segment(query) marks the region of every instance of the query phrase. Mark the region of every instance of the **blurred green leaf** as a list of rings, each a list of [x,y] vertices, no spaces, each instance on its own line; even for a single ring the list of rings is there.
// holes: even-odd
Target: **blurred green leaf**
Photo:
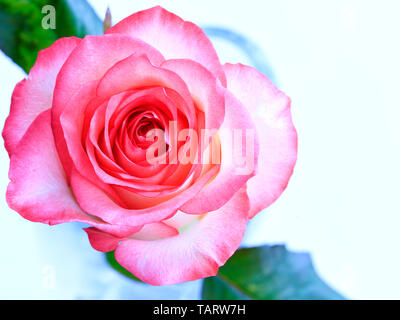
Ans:
[[[40,50],[49,47],[53,42],[59,38],[69,36],[83,37],[89,34],[102,34],[102,22],[91,7],[86,0],[0,0],[0,49],[22,68],[28,73],[35,61]],[[42,8],[47,5],[51,5],[55,8],[56,14],[56,29],[44,29],[41,22],[47,13],[42,13]]]
[[[234,255],[219,271],[217,276],[205,279],[202,291],[202,299],[207,300],[215,299],[224,300],[252,299],[261,300],[341,300],[345,298],[331,288],[324,282],[320,278],[316,273],[309,254],[303,253],[296,253],[288,251],[284,246],[264,246],[260,247],[239,249]]]
[[[136,277],[118,263],[115,258],[114,251],[106,253],[105,252],[106,259],[109,264],[113,269],[127,277],[136,281],[141,282],[143,282],[141,280]]]
[[[93,9],[86,0],[54,0],[50,1],[56,9],[57,15],[57,27],[56,29],[58,37],[74,36],[82,38],[87,35],[99,35],[103,34],[103,22],[97,15]]]

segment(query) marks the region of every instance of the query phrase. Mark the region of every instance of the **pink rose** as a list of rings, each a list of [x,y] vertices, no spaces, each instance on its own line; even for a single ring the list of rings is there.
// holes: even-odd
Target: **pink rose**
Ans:
[[[141,280],[154,285],[171,284],[213,276],[241,244],[248,220],[275,201],[284,190],[292,173],[297,155],[297,135],[291,119],[290,99],[254,68],[238,64],[221,64],[211,42],[200,28],[159,7],[155,7],[132,15],[110,28],[104,36],[88,36],[83,39],[63,38],[39,53],[37,60],[28,77],[17,84],[13,93],[10,113],[2,133],[11,159],[7,199],[9,206],[28,220],[52,225],[75,221],[92,225],[86,230],[92,247],[103,252],[114,251],[117,261]]]

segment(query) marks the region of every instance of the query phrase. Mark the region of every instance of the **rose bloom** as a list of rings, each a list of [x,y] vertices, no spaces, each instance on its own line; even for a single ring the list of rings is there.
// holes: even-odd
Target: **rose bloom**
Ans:
[[[7,203],[25,219],[52,225],[74,221],[91,225],[86,230],[92,247],[101,252],[115,251],[116,260],[138,278],[152,285],[174,284],[216,275],[218,270],[238,248],[244,235],[248,220],[275,201],[286,188],[297,158],[297,135],[291,119],[290,99],[257,70],[241,64],[221,64],[211,42],[200,28],[159,7],[155,7],[132,15],[110,28],[105,35],[59,39],[50,47],[39,52],[37,60],[28,77],[17,84],[12,96],[10,115],[6,120],[3,135],[10,158],[9,185],[7,191]],[[237,134],[220,134],[224,132],[239,132],[239,139]],[[211,136],[204,139],[204,131]]]

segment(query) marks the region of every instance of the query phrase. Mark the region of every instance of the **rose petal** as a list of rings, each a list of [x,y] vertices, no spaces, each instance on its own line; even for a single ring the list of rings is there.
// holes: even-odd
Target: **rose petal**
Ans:
[[[161,67],[172,71],[179,75],[184,81],[188,87],[191,94],[196,104],[205,114],[205,129],[218,129],[221,125],[224,119],[225,109],[225,101],[224,94],[225,90],[221,86],[214,75],[197,62],[190,60],[176,59],[174,60],[167,60],[162,63]]]
[[[52,113],[52,126],[58,152],[63,165],[66,169],[68,175],[71,170],[71,163],[63,135],[60,118],[66,104],[79,88],[93,81],[99,80],[109,68],[117,62],[133,54],[145,54],[153,64],[158,65],[164,61],[162,55],[154,48],[140,40],[124,35],[116,35],[90,36],[86,36],[71,54],[61,69],[57,78],[54,94]]]
[[[81,142],[85,116],[89,117],[90,122],[96,119],[96,114],[99,113],[95,111],[93,115],[87,110],[91,96],[94,95],[98,83],[95,81],[81,87],[71,99],[61,115],[60,120],[64,136],[73,165],[78,171],[82,175],[109,193],[112,193],[112,191],[99,177],[95,172],[93,166],[88,157],[87,153],[84,149]],[[93,109],[101,112],[101,109],[107,107],[106,102],[105,104]],[[144,90],[144,93],[140,92],[132,95],[134,96],[144,94],[148,90]],[[104,128],[100,127],[100,131]]]
[[[195,196],[215,174],[217,170],[211,170],[206,174],[191,185],[173,197],[149,208],[139,209],[126,209],[117,204],[106,194],[99,188],[83,177],[74,169],[71,174],[71,184],[73,192],[81,208],[90,214],[95,215],[107,222],[113,224],[137,226],[141,226],[150,223],[158,222],[170,218],[178,209],[184,203]],[[138,206],[142,205],[138,202]]]
[[[114,251],[117,247],[119,243],[123,238],[121,238],[115,237],[107,233],[105,233],[95,228],[91,227],[92,228],[86,228],[83,230],[87,233],[89,241],[92,247],[96,250],[104,253]]]
[[[245,189],[238,192],[225,206],[214,212],[209,213],[190,229],[180,235],[159,240],[145,241],[130,239],[122,241],[116,249],[115,254],[116,259],[121,265],[143,281],[153,285],[166,285],[195,280],[216,275],[219,267],[223,265],[233,254],[239,246],[244,235],[248,218],[249,204]]]
[[[160,222],[161,223],[154,223],[145,225],[140,231],[131,235],[124,237],[116,237],[95,228],[88,228],[84,229],[88,236],[91,246],[96,250],[102,252],[108,252],[113,251],[117,248],[118,244],[122,241],[130,238],[138,240],[151,241],[161,239],[178,235],[179,233],[176,229],[170,226]]]
[[[186,214],[180,211],[178,211],[174,216],[167,220],[162,221],[168,225],[173,227],[179,230],[187,227],[191,225],[203,216],[196,215],[192,215]]]
[[[56,151],[50,125],[51,112],[47,110],[40,114],[34,121],[20,142],[11,159],[9,175],[11,181],[8,186],[6,198],[9,206],[27,220],[44,223],[52,225],[75,221],[89,224],[117,236],[125,236],[137,232],[140,228],[107,224],[100,220],[83,212],[72,195]]]
[[[7,119],[4,127],[3,134],[5,142],[5,146],[10,156],[12,155],[18,143],[28,128],[37,116],[42,112],[50,108],[52,104],[53,92],[57,75],[60,69],[71,52],[79,43],[81,39],[72,37],[70,38],[63,38],[56,41],[48,48],[40,51],[35,64],[32,68],[27,79],[23,80],[16,85],[12,97],[10,114]]]
[[[192,106],[193,104],[190,93],[184,81],[175,73],[165,69],[157,67],[151,64],[150,60],[144,55],[132,55],[127,58],[122,60],[109,69],[99,83],[97,90],[97,95],[101,97],[104,96],[110,96],[132,89],[154,86],[159,86],[172,89],[179,93],[185,101],[187,105]]]
[[[257,168],[258,154],[259,152],[258,139],[254,124],[249,113],[243,105],[230,93],[226,91],[225,99],[226,103],[225,118],[220,130],[219,136],[221,145],[221,168],[217,176],[197,195],[182,206],[180,210],[189,214],[199,214],[216,210],[225,204],[240,189],[250,178],[254,176]],[[244,138],[247,132],[251,140],[249,146],[243,145],[243,152],[239,145],[234,146],[234,138],[235,130],[240,133],[240,137]],[[249,147],[249,153],[245,163],[244,163],[248,170],[243,170],[243,165],[235,155],[237,151],[236,148],[244,153],[246,147]],[[254,146],[252,151],[250,147],[251,143]]]
[[[158,6],[153,8],[135,13],[121,21],[114,26],[107,30],[107,34],[116,34],[114,33],[128,34],[134,38],[138,38],[155,47],[163,54],[166,59],[190,59],[198,62],[208,69],[217,76],[223,85],[226,86],[226,79],[216,52],[211,42],[201,28],[190,22],[183,21],[180,17]]]
[[[293,124],[290,109],[290,99],[273,85],[267,77],[263,75],[253,68],[239,64],[233,65],[227,63],[224,67],[228,81],[228,88],[247,108],[251,114],[256,126],[259,136],[260,143],[259,170],[256,176],[249,180],[247,184],[251,207],[250,213],[250,217],[254,217],[259,212],[274,202],[282,193],[285,189],[292,174],[297,157],[297,134]]]
[[[86,109],[97,87],[97,81],[93,81],[81,87],[69,101],[68,105],[64,109],[60,119],[64,141],[66,142],[68,155],[72,161],[71,166],[85,177],[109,194],[121,202],[114,190],[109,186],[101,181],[96,174],[82,145],[81,141],[82,137],[81,136],[84,124],[84,120],[86,113]]]
[[[154,223],[145,225],[140,231],[132,235],[131,238],[138,240],[151,241],[170,237],[175,236],[179,234],[178,230],[173,227],[161,222],[157,223]]]

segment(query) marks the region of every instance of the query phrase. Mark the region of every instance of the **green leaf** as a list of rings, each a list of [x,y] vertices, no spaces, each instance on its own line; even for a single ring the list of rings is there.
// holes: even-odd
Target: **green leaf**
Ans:
[[[59,38],[69,36],[83,37],[89,34],[102,34],[102,22],[91,7],[86,0],[0,0],[0,49],[22,68],[28,73],[36,60],[38,52],[42,49],[49,47],[53,42]],[[42,14],[42,8],[47,5],[51,5],[55,8],[56,14],[56,24],[55,29],[44,29],[42,26],[42,20],[47,15],[46,11]]]
[[[82,38],[87,35],[99,35],[103,34],[103,22],[97,15],[93,9],[86,0],[55,0],[47,2],[52,2],[56,10],[57,23],[57,27],[56,29],[58,37],[74,36]]]
[[[235,300],[244,299],[267,300],[340,300],[345,298],[328,286],[316,273],[309,254],[303,253],[296,253],[288,251],[284,246],[279,246],[265,246],[253,248],[246,248],[238,250],[230,260],[221,268],[216,276],[205,279],[202,291],[202,299],[207,300],[215,299],[222,300]]]
[[[113,269],[127,277],[136,281],[140,282],[144,283],[143,282],[132,274],[118,263],[115,258],[114,251],[106,253],[105,252],[106,259],[109,264]]]

